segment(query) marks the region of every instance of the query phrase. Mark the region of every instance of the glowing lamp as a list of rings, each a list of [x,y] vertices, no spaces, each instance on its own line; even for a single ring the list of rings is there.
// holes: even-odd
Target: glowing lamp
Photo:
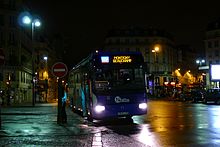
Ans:
[[[144,110],[147,109],[147,103],[140,103],[139,106],[139,108]]]
[[[100,113],[105,110],[105,106],[99,105],[98,104],[95,108],[95,111],[98,113]]]

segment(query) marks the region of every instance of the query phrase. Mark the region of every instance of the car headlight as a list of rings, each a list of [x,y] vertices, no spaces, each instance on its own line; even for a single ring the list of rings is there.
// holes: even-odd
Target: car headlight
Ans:
[[[139,106],[139,108],[145,110],[143,109],[147,109],[147,103],[140,103]]]
[[[100,105],[96,105],[98,106],[95,106],[95,110],[98,114],[99,113],[105,110],[105,106]]]

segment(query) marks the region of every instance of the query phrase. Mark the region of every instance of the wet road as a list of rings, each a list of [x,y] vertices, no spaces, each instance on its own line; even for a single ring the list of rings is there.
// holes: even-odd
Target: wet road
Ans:
[[[143,116],[137,116],[133,117],[133,122],[130,123],[126,121],[114,121],[111,123],[102,124],[111,131],[107,132],[105,132],[102,136],[107,139],[102,139],[104,145],[109,146],[108,142],[112,139],[117,138],[116,145],[118,140],[121,144],[122,142],[121,146],[127,146],[124,144],[135,141],[139,142],[147,146],[159,147],[170,146],[177,146],[175,147],[184,146],[190,147],[199,146],[220,146],[220,105],[211,105],[187,103],[180,102],[162,101],[150,101],[148,106],[149,111],[147,115]],[[114,138],[111,139],[110,132],[117,134]]]
[[[54,146],[93,147],[163,147],[173,147],[216,146],[220,146],[220,105],[204,104],[198,104],[168,101],[150,100],[148,104],[148,114],[143,116],[134,116],[131,121],[122,119],[107,121],[97,121],[93,123],[87,121],[78,115],[68,110],[68,124],[62,125],[58,125],[56,122],[56,115],[57,111],[56,106],[44,107],[36,107],[34,108],[30,107],[7,109],[3,109],[2,121],[3,119],[2,129],[0,133],[0,145],[5,146]]]

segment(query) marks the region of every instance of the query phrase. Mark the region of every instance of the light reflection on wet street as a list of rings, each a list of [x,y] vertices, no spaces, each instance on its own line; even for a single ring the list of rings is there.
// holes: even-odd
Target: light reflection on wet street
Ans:
[[[220,122],[219,124],[220,116],[220,106],[216,105],[208,104],[208,105],[200,103],[196,104],[192,103],[175,102],[169,101],[149,101],[149,107],[148,114],[143,116],[134,116],[133,121],[129,123],[128,121],[124,120],[115,120],[111,122],[100,123],[94,124],[97,128],[101,127],[106,129],[104,132],[100,131],[102,134],[102,140],[103,146],[109,146],[108,142],[115,142],[115,146],[125,146],[129,144],[129,142],[133,142],[140,143],[139,146],[150,146],[154,147],[167,146],[216,146],[220,145]],[[124,144],[119,145],[118,142],[124,142]],[[108,138],[114,136],[113,138]]]
[[[3,127],[0,133],[0,144],[7,147],[10,143],[11,146],[29,146],[33,145],[44,146],[67,146],[82,147],[80,146],[89,147],[166,147],[205,146],[220,146],[220,105],[196,103],[189,103],[174,101],[150,100],[148,104],[148,114],[141,116],[135,116],[130,119],[121,119],[102,121],[88,122],[86,119],[70,110],[67,111],[68,115],[68,124],[58,125],[56,121],[57,109],[55,106],[40,106],[32,108],[33,107],[18,107],[4,108],[2,112]]]

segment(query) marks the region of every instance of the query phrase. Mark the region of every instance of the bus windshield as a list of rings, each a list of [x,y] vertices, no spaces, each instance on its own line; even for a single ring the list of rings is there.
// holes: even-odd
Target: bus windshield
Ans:
[[[126,68],[122,69],[112,69],[100,71],[97,72],[95,76],[95,85],[94,85],[96,93],[97,92],[103,92],[122,91],[143,90],[144,88],[144,80],[143,69],[141,68]]]

